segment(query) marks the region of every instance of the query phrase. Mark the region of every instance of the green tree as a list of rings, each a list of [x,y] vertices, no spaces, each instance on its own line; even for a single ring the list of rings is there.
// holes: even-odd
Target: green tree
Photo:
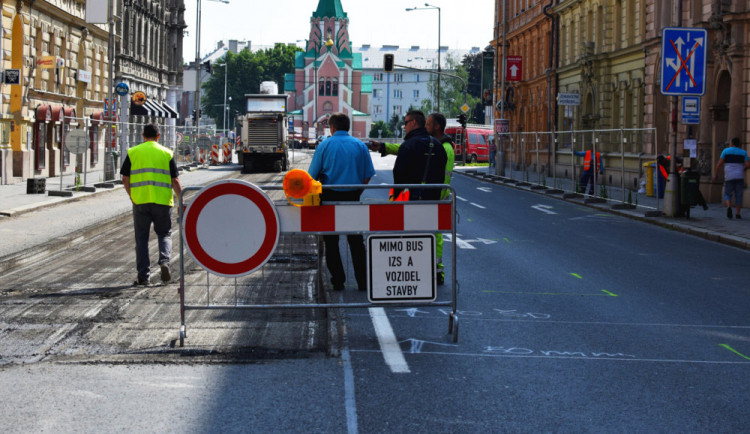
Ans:
[[[371,125],[371,129],[369,135],[370,138],[387,137],[393,137],[393,132],[389,128],[387,124],[383,121],[377,121]]]
[[[464,104],[464,85],[461,80],[452,77],[444,76],[441,78],[440,99],[440,111],[448,118],[456,118],[461,111],[460,107]],[[465,82],[470,84],[469,75],[469,70],[454,57],[448,56],[447,61],[448,67],[443,70],[462,78]],[[475,107],[480,101],[479,97],[467,93],[466,98],[466,104],[470,107]],[[430,94],[435,95],[437,91],[437,83],[436,76],[432,75],[428,84]],[[427,114],[433,111],[432,100],[427,99],[422,101],[422,110]],[[473,119],[471,109],[467,115],[471,121]]]
[[[294,65],[295,53],[302,50],[294,45],[276,44],[274,47],[253,53],[248,50],[244,50],[239,53],[228,53],[213,65],[211,77],[202,86],[202,96],[201,101],[204,114],[216,120],[217,125],[224,125],[224,96],[225,74],[226,70],[226,91],[227,99],[231,98],[231,102],[227,101],[229,116],[227,125],[232,125],[231,120],[237,115],[244,112],[245,106],[244,94],[250,94],[259,93],[260,83],[264,81],[274,81],[279,85],[279,90],[283,93],[284,79],[284,74],[294,72]]]
[[[397,131],[401,131],[400,130],[403,124],[403,118],[397,114],[393,114],[391,118],[388,123],[388,128],[391,132],[391,137],[394,137]]]

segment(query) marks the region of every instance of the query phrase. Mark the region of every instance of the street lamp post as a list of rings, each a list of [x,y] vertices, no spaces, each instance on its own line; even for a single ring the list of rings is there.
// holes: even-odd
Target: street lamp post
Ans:
[[[227,83],[228,59],[228,50],[225,58],[225,62],[224,67],[225,71],[224,84],[224,101],[223,122],[223,127],[225,136],[229,136],[227,134]]]
[[[431,5],[425,2],[424,7],[420,7],[406,8],[405,11],[426,10],[430,10],[430,9],[438,11],[438,65],[437,69],[438,73],[437,80],[437,109],[436,111],[440,112],[440,100],[441,78],[441,12],[441,8],[437,6]]]
[[[196,117],[195,122],[197,128],[198,122],[200,110],[200,75],[201,71],[200,52],[201,20],[201,0],[197,0],[196,19],[196,53],[195,57],[196,79],[196,85],[194,107]],[[212,1],[228,4],[230,0],[209,0]],[[197,135],[197,129],[196,130],[196,137]]]

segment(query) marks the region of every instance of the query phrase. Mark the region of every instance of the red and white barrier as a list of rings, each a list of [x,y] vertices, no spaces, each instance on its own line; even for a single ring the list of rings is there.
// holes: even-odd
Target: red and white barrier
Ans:
[[[328,205],[299,207],[283,205],[276,206],[280,221],[280,229],[282,233],[315,233],[319,232],[338,233],[363,232],[398,232],[405,231],[450,232],[452,227],[451,204],[423,204],[416,202],[407,202],[402,204],[376,204]]]
[[[223,145],[223,160],[225,164],[229,164],[231,161],[231,152],[230,143],[226,141]]]
[[[211,164],[215,164],[213,165],[219,164],[220,160],[220,155],[218,145],[214,144],[211,148],[211,154],[210,156],[211,160]]]
[[[201,164],[205,163],[204,154],[204,152],[202,148],[199,148],[198,151],[198,160]]]

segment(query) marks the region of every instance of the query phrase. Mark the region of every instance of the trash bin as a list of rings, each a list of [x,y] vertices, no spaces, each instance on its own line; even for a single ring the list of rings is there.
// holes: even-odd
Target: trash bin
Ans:
[[[44,194],[46,190],[46,178],[27,178],[27,194]]]
[[[685,171],[680,178],[680,203],[687,206],[694,206],[699,204],[699,197],[700,193],[699,189],[700,183],[700,173],[696,171]]]

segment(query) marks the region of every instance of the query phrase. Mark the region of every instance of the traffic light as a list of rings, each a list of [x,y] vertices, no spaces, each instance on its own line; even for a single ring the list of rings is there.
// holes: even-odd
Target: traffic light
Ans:
[[[466,127],[467,119],[466,114],[462,113],[458,115],[458,121],[464,129]]]
[[[394,55],[392,54],[384,54],[384,71],[387,72],[393,72],[394,68]]]
[[[192,113],[192,119],[195,120],[196,118],[196,110],[193,110]]]
[[[212,66],[210,61],[206,61],[202,64],[209,75],[212,74]]]

